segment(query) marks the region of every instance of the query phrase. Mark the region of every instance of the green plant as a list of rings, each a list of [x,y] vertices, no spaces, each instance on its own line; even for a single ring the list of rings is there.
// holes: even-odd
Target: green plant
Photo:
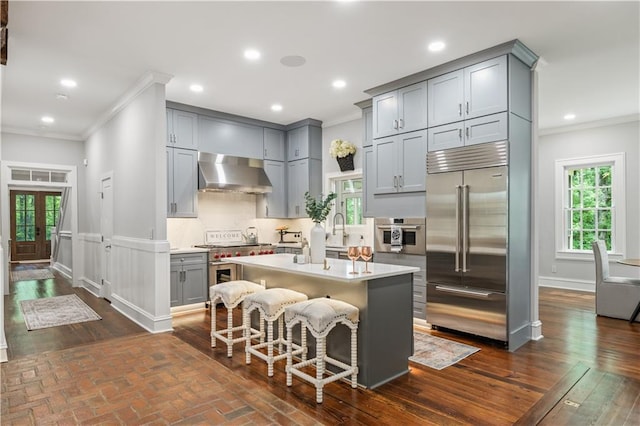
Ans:
[[[319,200],[311,196],[309,192],[305,192],[306,208],[306,212],[313,221],[317,223],[324,221],[328,215],[331,209],[331,203],[336,197],[336,193],[332,192],[327,195],[326,199],[322,200],[322,195],[320,195]]]

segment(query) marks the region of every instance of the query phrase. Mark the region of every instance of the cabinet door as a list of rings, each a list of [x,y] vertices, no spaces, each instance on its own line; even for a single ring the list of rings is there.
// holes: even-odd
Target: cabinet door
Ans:
[[[170,307],[182,305],[182,282],[180,281],[181,277],[181,269],[180,265],[171,265],[170,272]]]
[[[505,112],[488,116],[465,121],[465,145],[471,145],[502,140],[506,140],[508,136],[508,130],[507,119],[508,113]]]
[[[197,151],[173,148],[173,199],[174,207],[171,217],[197,217]]]
[[[398,179],[397,174],[397,145],[395,136],[381,139],[375,141],[374,148],[375,187],[374,192],[376,194],[393,193],[397,192]]]
[[[167,217],[172,217],[173,213],[174,197],[174,170],[173,166],[174,162],[174,149],[169,147],[166,148],[167,170],[167,207],[166,211],[167,213]]]
[[[200,264],[187,264],[183,265],[183,278],[182,287],[183,305],[204,302],[207,300],[207,266],[205,262]]]
[[[289,161],[301,159],[308,157],[309,133],[309,127],[304,125],[303,127],[292,129],[287,132],[287,150],[288,154],[287,157]]]
[[[363,217],[376,217],[375,210],[375,201],[374,197],[375,183],[375,174],[374,151],[373,147],[363,147]]]
[[[404,133],[427,128],[427,121],[428,117],[427,110],[427,82],[425,81],[398,90],[398,133]]]
[[[250,158],[262,159],[264,157],[263,128],[242,123],[205,117],[201,116],[199,123],[200,145],[200,150],[206,152]]]
[[[427,131],[424,130],[398,136],[399,140],[398,147],[399,153],[398,192],[408,192],[425,191],[426,167]]]
[[[428,151],[437,151],[452,148],[463,146],[464,142],[463,133],[464,122],[458,122],[456,123],[436,127],[428,128]]]
[[[173,125],[173,110],[171,109],[166,109],[166,145],[169,146],[173,146],[173,132],[174,134]]]
[[[373,107],[363,109],[363,147],[372,146],[373,144]]]
[[[432,79],[428,80],[428,123],[429,127],[437,126],[463,120],[464,86],[464,74],[463,70],[458,70]]]
[[[380,95],[373,98],[373,138],[375,139],[396,134],[398,130],[398,100],[397,91],[392,92]]]
[[[465,118],[468,119],[501,112],[507,110],[507,69],[506,56],[502,56],[497,58],[490,60],[468,67],[464,69],[465,87]]]
[[[267,160],[284,161],[285,159],[284,152],[285,148],[285,144],[284,131],[268,128],[264,128],[264,159]]]
[[[286,218],[286,195],[287,189],[285,181],[285,162],[264,160],[264,169],[272,185],[272,192],[258,197],[257,204],[257,217],[266,218]]]
[[[173,146],[181,148],[196,150],[198,149],[197,129],[197,115],[192,113],[177,110],[173,110],[173,126],[174,142]]]
[[[309,164],[307,159],[289,162],[287,171],[288,175],[288,218],[295,218],[306,217],[304,194],[309,189],[309,177],[308,170]]]

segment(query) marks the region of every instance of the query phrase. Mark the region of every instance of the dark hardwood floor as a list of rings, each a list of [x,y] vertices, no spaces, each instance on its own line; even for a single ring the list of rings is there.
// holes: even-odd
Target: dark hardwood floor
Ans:
[[[640,324],[594,316],[594,294],[563,290],[540,288],[540,317],[545,338],[527,344],[514,353],[509,353],[499,346],[460,335],[431,331],[435,335],[479,347],[480,351],[452,366],[439,371],[410,362],[410,373],[374,390],[352,389],[344,383],[332,383],[325,387],[325,403],[315,404],[315,390],[308,384],[295,379],[293,387],[286,387],[281,364],[276,364],[276,373],[273,378],[266,377],[266,365],[257,359],[245,366],[243,348],[235,347],[233,358],[227,358],[225,345],[210,348],[209,313],[205,311],[175,316],[173,336],[198,351],[213,363],[218,375],[230,374],[253,389],[265,391],[284,404],[323,424],[411,425],[416,424],[563,424],[574,425],[593,424],[640,425]],[[5,323],[10,361],[35,354],[118,339],[146,339],[150,335],[113,310],[106,301],[95,298],[83,290],[71,288],[66,280],[58,276],[55,280],[11,283],[12,293],[5,297]],[[102,316],[104,320],[27,332],[17,303],[21,298],[46,297],[75,292]],[[304,424],[305,420],[272,420],[272,424]],[[226,311],[218,309],[218,321],[226,322]],[[234,424],[249,424],[236,418]],[[3,398],[3,414],[6,405]]]

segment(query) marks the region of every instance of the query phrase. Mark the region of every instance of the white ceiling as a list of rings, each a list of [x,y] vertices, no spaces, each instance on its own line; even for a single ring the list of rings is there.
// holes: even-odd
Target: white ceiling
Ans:
[[[166,87],[168,100],[284,124],[310,117],[332,124],[360,115],[353,103],[367,98],[364,90],[516,38],[541,57],[539,68],[539,127],[545,129],[568,124],[562,117],[569,112],[576,114],[574,124],[640,113],[640,2],[628,2],[268,2],[30,2],[10,0],[9,11],[9,54],[2,81],[2,125],[4,130],[80,137],[124,95],[146,71],[158,71],[175,76]],[[284,67],[279,61],[285,55],[301,55],[308,61],[299,68]],[[244,60],[243,49],[251,46],[262,51],[262,58],[254,64]],[[437,38],[446,42],[448,48],[438,53],[428,53],[427,44]],[[79,82],[75,89],[63,89],[58,81],[67,76]],[[335,78],[345,79],[347,87],[338,91],[330,85]],[[205,87],[201,94],[191,93],[188,88],[194,81]],[[57,121],[44,127],[39,118],[50,114]],[[276,114],[269,109],[272,103],[281,103],[284,109]],[[56,99],[57,92],[69,95],[66,101]]]

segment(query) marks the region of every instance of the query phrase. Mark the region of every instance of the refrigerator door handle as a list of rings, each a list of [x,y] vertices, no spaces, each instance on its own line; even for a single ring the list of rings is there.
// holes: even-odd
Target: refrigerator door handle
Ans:
[[[455,294],[464,297],[478,298],[482,299],[486,299],[490,298],[493,292],[484,291],[480,290],[474,290],[459,288],[450,287],[446,286],[436,285],[435,287],[437,291]]]
[[[456,205],[455,209],[456,237],[455,262],[455,272],[460,272],[460,209],[461,185],[456,185]]]
[[[469,186],[465,184],[462,187],[462,249],[462,273],[468,272],[467,265],[469,223],[468,211],[469,195]]]

